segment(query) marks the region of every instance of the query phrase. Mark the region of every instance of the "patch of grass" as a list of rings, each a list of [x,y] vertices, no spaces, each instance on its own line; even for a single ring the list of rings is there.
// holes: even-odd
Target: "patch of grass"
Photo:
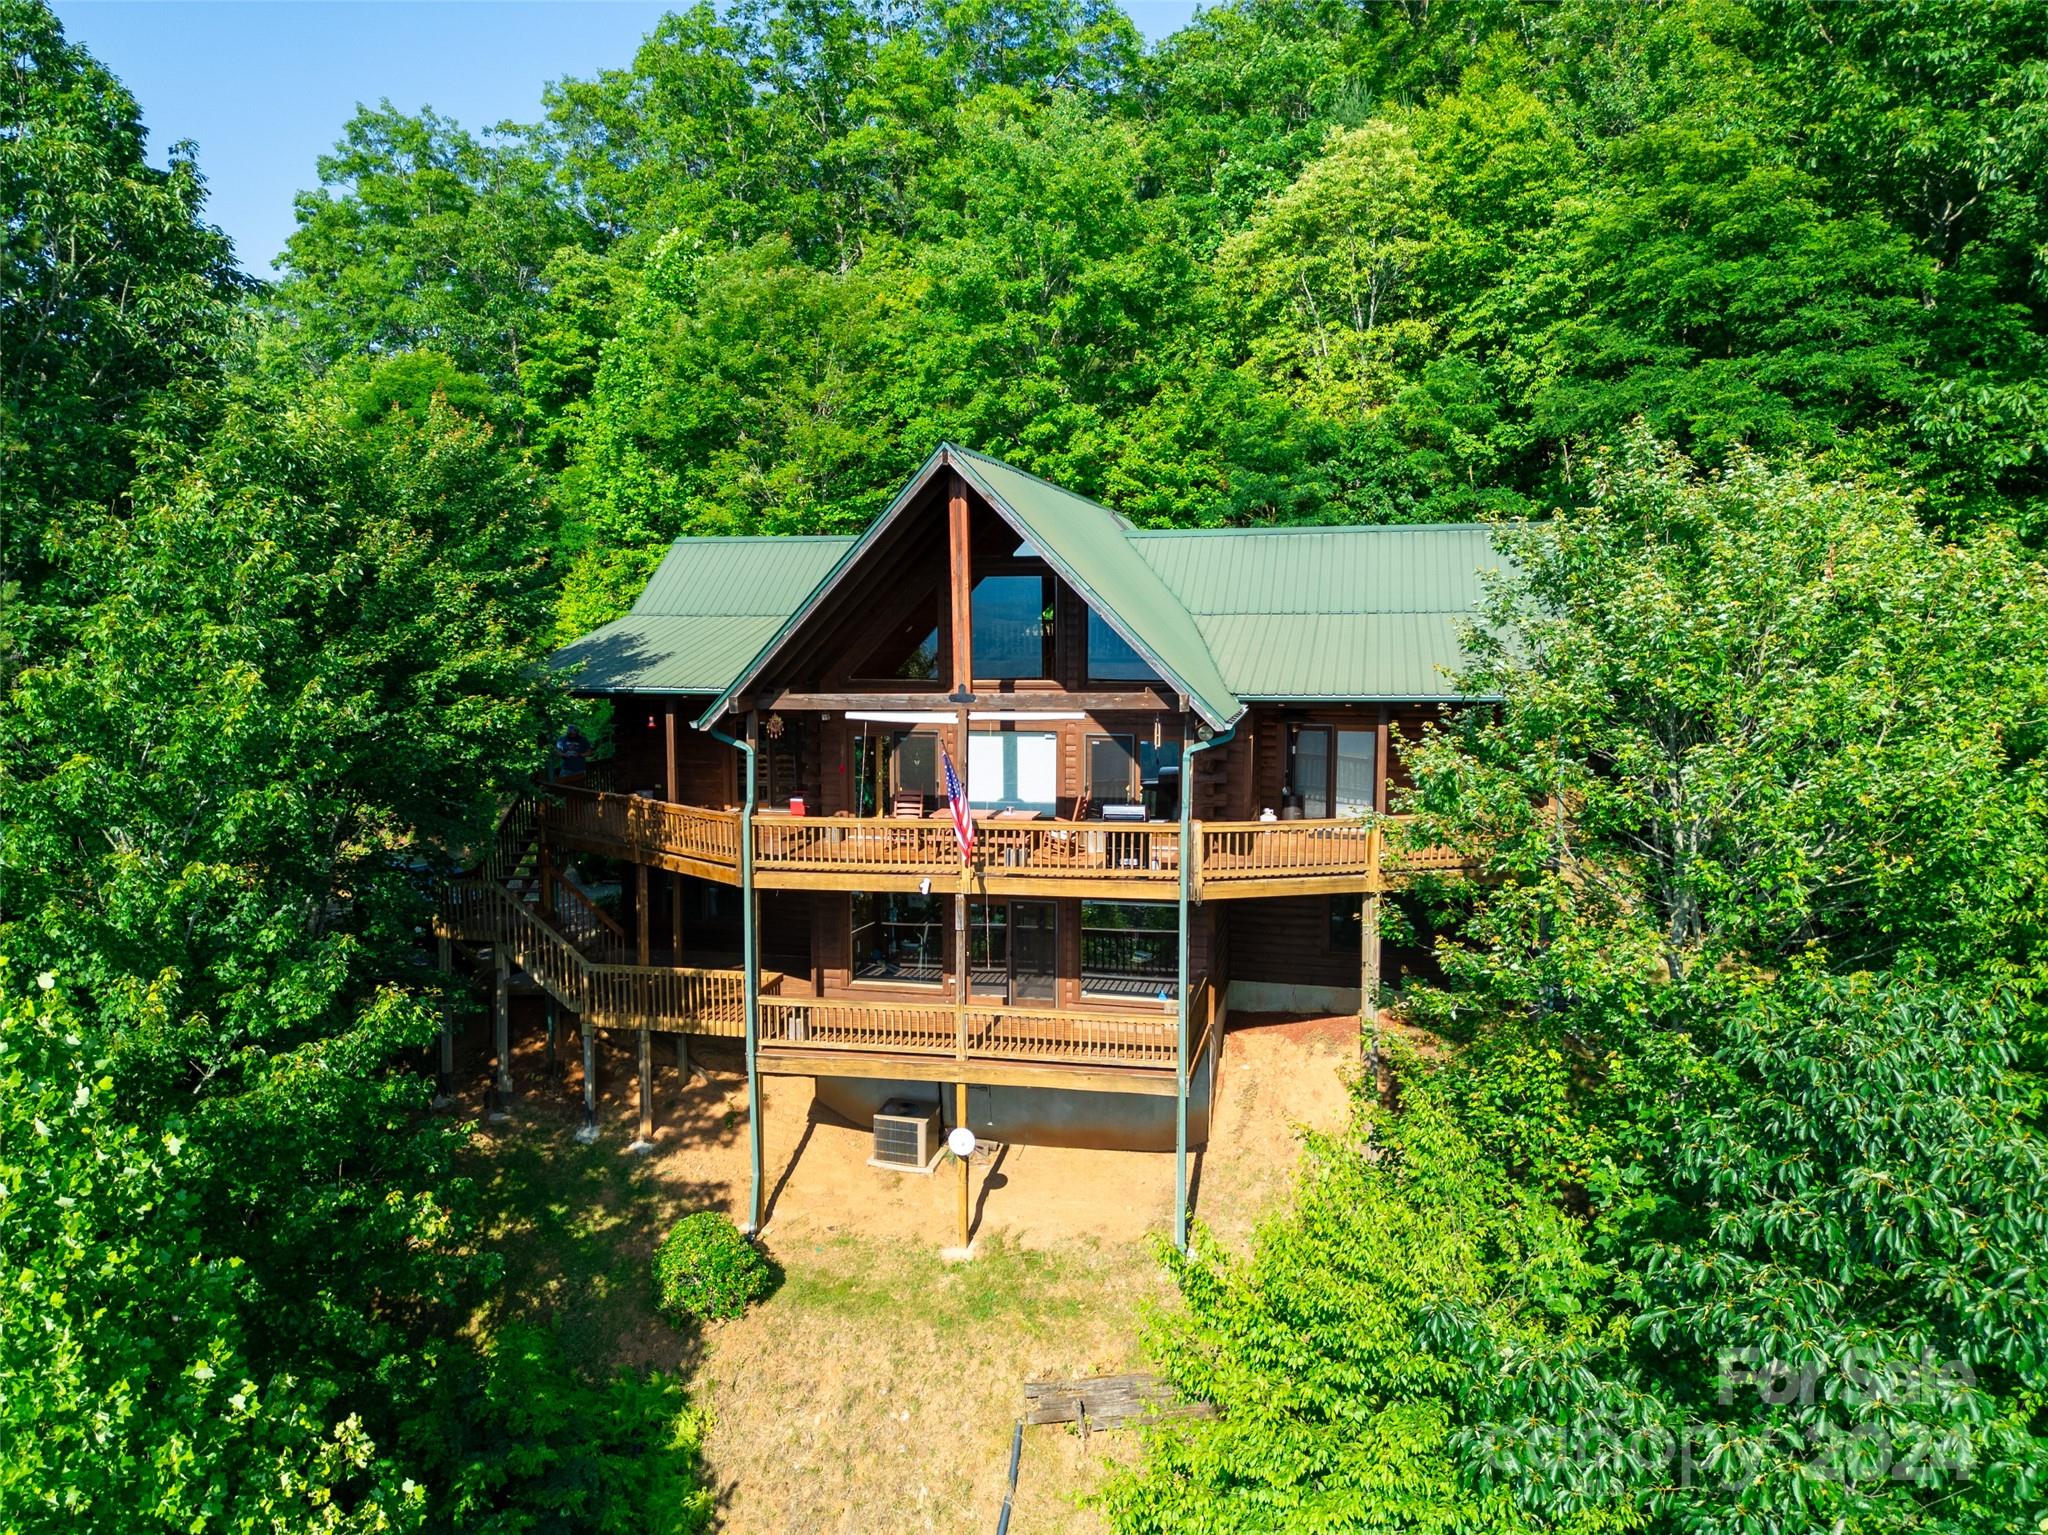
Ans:
[[[999,1236],[982,1240],[971,1262],[943,1263],[931,1249],[842,1235],[828,1241],[803,1243],[783,1256],[788,1278],[772,1305],[778,1310],[814,1312],[856,1322],[920,1323],[942,1334],[996,1323],[1036,1338],[1081,1319],[1102,1294],[1099,1269],[1072,1249],[1054,1253],[1022,1248]]]

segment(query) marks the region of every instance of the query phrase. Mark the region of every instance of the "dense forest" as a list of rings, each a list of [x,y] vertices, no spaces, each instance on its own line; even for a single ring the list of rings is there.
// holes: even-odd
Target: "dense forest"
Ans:
[[[665,1530],[710,1518],[694,1414],[675,1380],[565,1370],[546,1328],[487,1326],[499,1279],[424,1054],[451,992],[424,942],[439,878],[537,764],[564,702],[539,658],[618,610],[680,532],[857,530],[942,439],[1002,455],[1157,525],[1499,519],[1519,576],[1499,589],[1470,689],[1501,701],[1431,738],[1416,767],[1420,834],[1470,849],[1487,878],[1408,899],[1400,918],[1438,961],[1398,1002],[1443,1048],[1393,1060],[1246,1253],[1167,1254],[1184,1303],[1157,1323],[1157,1357],[1223,1416],[1159,1433],[1102,1504],[1120,1531],[2038,1531],[2048,1525],[2048,578],[2048,5],[2029,0],[1815,6],[1800,0],[1234,0],[1154,46],[1099,0],[751,0],[671,14],[618,69],[552,85],[538,123],[490,126],[364,107],[314,168],[275,280],[248,279],[208,215],[197,153],[152,151],[136,103],[36,0],[0,4],[0,1414],[0,1530]]]

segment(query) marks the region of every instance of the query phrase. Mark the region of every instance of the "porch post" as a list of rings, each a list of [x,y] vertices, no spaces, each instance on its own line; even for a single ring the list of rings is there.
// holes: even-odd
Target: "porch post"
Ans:
[[[638,863],[636,869],[637,962],[643,969],[651,964],[651,937],[649,903],[650,899],[650,881],[648,864]]]
[[[598,1137],[597,1109],[597,1047],[596,1032],[587,1014],[581,1019],[581,1038],[583,1069],[584,1123],[574,1136],[579,1143],[590,1144]]]
[[[963,859],[955,910],[956,973],[956,1058],[960,1062],[962,1077],[955,1084],[955,1127],[966,1127],[968,1118],[968,1085],[964,1079],[968,1032],[968,995],[971,982],[968,911],[971,888],[971,870]],[[964,1255],[970,1246],[970,1158],[960,1158],[958,1193],[958,1249]]]
[[[671,696],[666,702],[664,719],[666,796],[670,804],[679,802],[677,711],[676,700]]]
[[[550,994],[546,1001],[546,1025],[544,1071],[544,1080],[551,1085],[555,1081],[558,1073],[557,1048],[559,1021],[558,1003]]]

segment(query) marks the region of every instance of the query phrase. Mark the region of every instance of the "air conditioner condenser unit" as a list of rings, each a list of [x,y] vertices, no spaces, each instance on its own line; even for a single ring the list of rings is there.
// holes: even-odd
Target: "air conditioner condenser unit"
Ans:
[[[901,1098],[888,1100],[874,1116],[869,1166],[922,1174],[929,1173],[945,1140],[940,1108],[934,1103]]]

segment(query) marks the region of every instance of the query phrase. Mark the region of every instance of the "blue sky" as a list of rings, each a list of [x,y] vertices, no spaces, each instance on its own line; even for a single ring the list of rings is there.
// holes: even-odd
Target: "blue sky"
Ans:
[[[638,0],[53,0],[67,33],[109,66],[139,100],[156,162],[176,140],[194,139],[210,191],[209,216],[232,237],[242,266],[263,276],[293,228],[292,196],[316,182],[315,159],[331,145],[357,104],[385,99],[407,112],[427,106],[470,127],[537,118],[546,82],[622,65],[669,5]],[[1155,39],[1186,23],[1195,0],[1126,0],[1126,9],[1149,38]]]

